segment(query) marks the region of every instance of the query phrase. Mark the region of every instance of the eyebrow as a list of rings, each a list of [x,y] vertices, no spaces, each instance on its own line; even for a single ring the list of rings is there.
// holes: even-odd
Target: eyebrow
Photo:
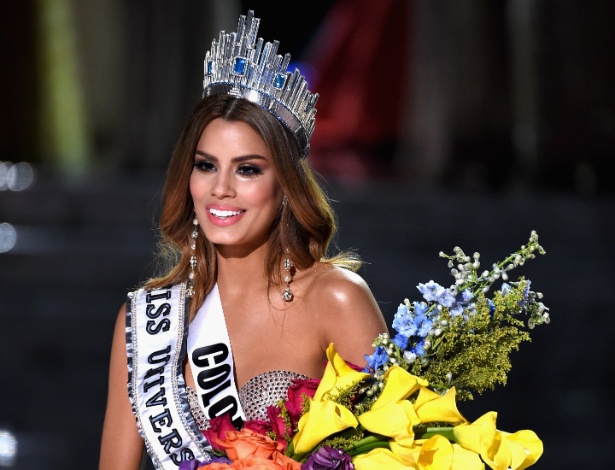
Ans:
[[[230,160],[234,163],[240,163],[246,161],[257,159],[258,160],[262,160],[266,161],[267,159],[263,156],[256,154],[250,154],[234,157]],[[196,150],[195,154],[213,161],[218,161],[217,157],[214,156],[200,150]]]

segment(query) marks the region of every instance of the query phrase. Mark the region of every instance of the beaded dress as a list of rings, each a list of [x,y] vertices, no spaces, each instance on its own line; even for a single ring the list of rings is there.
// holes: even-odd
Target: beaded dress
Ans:
[[[246,420],[267,419],[267,408],[272,405],[275,405],[279,400],[287,398],[287,392],[294,379],[307,379],[308,377],[293,372],[285,371],[270,371],[259,375],[249,380],[244,386],[239,389],[239,400],[244,411]],[[187,394],[191,412],[200,430],[208,428],[208,420],[203,410],[200,405],[196,391],[187,386]]]

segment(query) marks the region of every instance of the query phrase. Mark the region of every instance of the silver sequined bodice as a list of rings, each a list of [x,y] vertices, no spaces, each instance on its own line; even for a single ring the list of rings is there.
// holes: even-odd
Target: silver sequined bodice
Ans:
[[[293,372],[285,371],[271,371],[259,375],[249,380],[244,386],[239,389],[239,400],[244,411],[246,420],[262,419],[266,421],[267,417],[266,411],[269,406],[274,405],[280,400],[287,398],[287,391],[293,379],[307,379],[307,377]],[[196,422],[200,429],[204,429],[208,426],[208,421],[200,405],[196,391],[187,386],[188,398],[191,412],[194,417]]]

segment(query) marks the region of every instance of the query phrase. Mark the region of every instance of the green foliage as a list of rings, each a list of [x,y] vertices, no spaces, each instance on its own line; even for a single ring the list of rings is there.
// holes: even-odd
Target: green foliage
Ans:
[[[416,286],[423,295],[423,300],[412,302],[407,299],[399,307],[392,324],[398,334],[391,338],[388,334],[382,334],[374,341],[375,353],[367,359],[375,377],[367,392],[369,397],[377,397],[384,384],[386,371],[396,364],[429,382],[429,388],[441,394],[455,386],[457,400],[474,399],[474,394],[495,388],[496,384],[505,384],[511,367],[510,353],[525,341],[531,341],[529,331],[536,326],[550,323],[549,309],[541,302],[542,294],[530,289],[531,282],[522,277],[515,281],[509,281],[509,273],[537,255],[546,254],[533,230],[528,243],[487,270],[482,270],[479,252],[469,256],[460,247],[455,247],[451,256],[440,252],[441,257],[448,259],[448,267],[456,282],[446,289],[433,281]],[[496,289],[494,284],[502,280],[501,287]],[[495,292],[491,298],[486,295],[491,291]]]
[[[504,294],[498,290],[493,296],[493,310],[488,299],[482,294],[477,298],[475,315],[452,317],[444,310],[441,315],[450,325],[435,341],[427,358],[423,361],[416,361],[407,369],[412,373],[428,380],[431,388],[440,393],[455,386],[458,400],[473,399],[473,391],[480,393],[488,389],[493,389],[496,384],[506,384],[507,375],[511,368],[510,352],[518,349],[521,342],[531,340],[529,333],[523,329],[524,325],[523,321],[515,317],[522,309],[523,293],[526,288],[526,281],[521,281]]]

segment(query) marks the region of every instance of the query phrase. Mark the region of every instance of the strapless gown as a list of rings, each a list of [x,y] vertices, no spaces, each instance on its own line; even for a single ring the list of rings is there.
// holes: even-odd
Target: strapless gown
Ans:
[[[285,371],[271,371],[259,375],[249,380],[244,386],[240,388],[238,393],[240,402],[244,412],[246,420],[267,419],[266,411],[269,406],[274,405],[279,401],[287,399],[287,392],[289,387],[294,379],[307,379],[308,377],[293,372]],[[197,424],[201,430],[206,429],[208,425],[208,420],[200,405],[197,393],[191,388],[187,386],[187,394],[191,412]]]

